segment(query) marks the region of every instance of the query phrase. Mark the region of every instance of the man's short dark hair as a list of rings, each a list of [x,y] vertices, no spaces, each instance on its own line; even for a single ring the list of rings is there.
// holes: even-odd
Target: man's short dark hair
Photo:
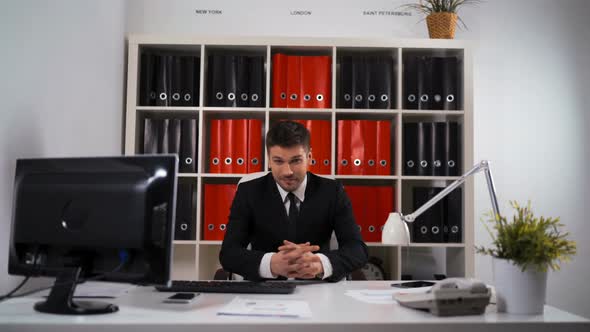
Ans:
[[[279,146],[283,148],[290,148],[301,144],[306,152],[310,152],[310,134],[306,127],[297,122],[291,121],[279,121],[271,127],[266,136],[266,146],[267,150],[274,146]]]

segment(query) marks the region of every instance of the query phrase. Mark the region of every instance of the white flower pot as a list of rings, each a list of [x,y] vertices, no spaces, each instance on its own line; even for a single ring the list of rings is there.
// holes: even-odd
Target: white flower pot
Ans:
[[[496,292],[497,312],[504,312],[514,314],[525,314],[529,315],[542,314],[545,302],[546,294],[547,272],[540,272],[533,268],[528,269],[523,272],[519,266],[514,265],[512,261],[504,259],[500,259],[493,257],[493,273]]]

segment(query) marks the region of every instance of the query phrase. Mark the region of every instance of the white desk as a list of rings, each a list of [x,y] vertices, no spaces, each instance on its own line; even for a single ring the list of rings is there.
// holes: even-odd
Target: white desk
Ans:
[[[484,316],[437,317],[427,313],[402,307],[397,304],[368,304],[354,299],[344,294],[347,289],[381,289],[390,287],[391,282],[343,281],[335,284],[300,285],[292,295],[241,295],[248,298],[279,298],[304,300],[309,303],[313,315],[312,319],[216,316],[216,312],[237,295],[231,294],[203,294],[191,305],[165,304],[161,301],[171,294],[157,292],[151,287],[138,287],[120,298],[108,300],[119,305],[120,311],[113,314],[90,316],[63,316],[38,313],[33,310],[33,305],[40,297],[13,299],[0,303],[0,331],[97,331],[163,331],[167,332],[180,331],[245,331],[276,332],[287,331],[310,332],[385,331],[390,332],[447,331],[451,332],[474,331],[480,332],[493,331],[507,332],[512,331],[590,331],[590,321],[583,318],[546,305],[544,315],[534,316],[519,316],[496,313],[495,305],[489,305]]]

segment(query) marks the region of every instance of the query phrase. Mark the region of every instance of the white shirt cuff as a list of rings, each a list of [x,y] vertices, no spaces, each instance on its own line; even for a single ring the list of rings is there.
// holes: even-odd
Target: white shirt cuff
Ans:
[[[265,253],[261,261],[259,268],[259,273],[262,278],[272,279],[277,277],[272,275],[271,269],[270,264],[271,266],[271,260],[272,256],[276,253],[271,252],[269,253]]]
[[[328,257],[323,254],[319,253],[315,254],[320,258],[324,273],[322,279],[324,279],[329,278],[332,274],[332,266],[330,261]],[[270,263],[270,258],[269,261]]]

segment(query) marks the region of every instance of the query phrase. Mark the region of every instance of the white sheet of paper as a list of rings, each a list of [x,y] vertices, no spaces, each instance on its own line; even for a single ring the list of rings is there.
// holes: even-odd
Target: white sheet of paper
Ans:
[[[237,297],[220,309],[217,313],[218,315],[241,316],[275,317],[298,318],[311,318],[312,316],[310,308],[306,301],[296,300],[286,300],[282,299],[278,300],[260,299],[252,299]]]
[[[121,296],[127,293],[131,289],[135,288],[136,286],[128,284],[123,283],[101,282],[96,282],[90,281],[77,285],[75,290],[74,297],[86,297],[109,298],[116,298]],[[51,290],[46,290],[40,293],[41,296],[48,296],[50,291]]]
[[[428,287],[406,288],[371,289],[367,289],[349,290],[345,292],[346,295],[351,297],[355,299],[366,303],[381,304],[393,304],[398,302],[393,299],[393,294],[404,293],[424,293],[432,287]]]

